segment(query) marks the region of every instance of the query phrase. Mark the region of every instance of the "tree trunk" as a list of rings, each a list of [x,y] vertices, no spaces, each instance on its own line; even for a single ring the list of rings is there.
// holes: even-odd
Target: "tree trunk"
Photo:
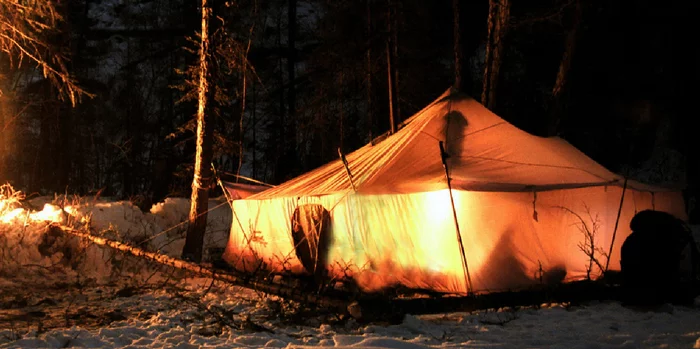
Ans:
[[[189,224],[186,237],[185,245],[183,249],[182,258],[201,263],[203,252],[204,236],[206,227],[209,195],[208,191],[211,179],[211,169],[213,134],[213,124],[209,124],[209,119],[206,115],[213,113],[215,88],[212,81],[215,67],[212,63],[213,46],[209,34],[216,30],[209,30],[210,18],[213,7],[211,3],[214,0],[202,0],[201,39],[199,54],[199,78],[196,140],[196,152],[193,183],[192,184],[191,206],[189,216]]]
[[[394,93],[392,74],[392,63],[391,54],[390,43],[391,42],[387,41],[386,46],[387,67],[388,85],[388,94],[389,110],[389,114],[390,130],[391,134],[395,133],[395,128],[394,105],[394,100],[393,91]]]
[[[496,0],[489,0],[489,8],[487,22],[487,36],[485,44],[485,48],[484,69],[482,85],[481,102],[484,106],[487,106],[491,69],[493,42],[494,29],[496,18]]]
[[[284,85],[285,81],[283,63],[283,55],[278,55],[278,68],[279,98],[278,102],[279,114],[277,153],[275,154],[277,162],[274,170],[275,182],[280,183],[284,181],[287,169],[285,155],[287,151],[286,126],[286,122],[287,118],[285,116],[286,111],[285,92]],[[277,46],[281,48],[282,42],[282,27],[281,25],[282,19],[280,14],[277,19]]]
[[[39,124],[39,147],[38,147],[33,170],[33,174],[31,183],[31,187],[36,188],[49,188],[49,178],[55,176],[55,171],[54,166],[51,162],[51,158],[54,156],[52,143],[51,141],[55,136],[52,131],[51,120],[53,116],[49,112],[50,108],[45,105],[52,102],[46,100],[40,107]],[[45,89],[49,89],[47,86]]]
[[[453,22],[453,40],[454,62],[454,88],[458,90],[462,89],[462,55],[463,55],[461,47],[460,19],[460,11],[459,0],[452,0]]]
[[[174,167],[173,144],[168,139],[162,130],[158,135],[158,142],[156,154],[156,158],[153,164],[153,181],[151,186],[152,192],[151,202],[159,202],[165,199],[169,193],[174,171]],[[175,120],[175,101],[173,89],[166,89],[163,104],[165,110],[161,110],[160,124],[165,124],[171,120]],[[175,77],[174,73],[178,64],[173,54],[170,54],[168,61],[168,71],[171,72],[168,77],[168,86],[174,85]],[[175,46],[175,40],[171,39],[170,43]]]
[[[126,99],[122,101],[125,105],[123,109],[124,113],[123,125],[125,132],[125,139],[128,145],[125,146],[124,157],[122,167],[122,196],[128,198],[134,194],[134,170],[137,159],[136,158],[137,154],[133,151],[136,144],[134,137],[140,132],[138,125],[135,104],[138,100],[133,91],[135,91],[134,71],[127,71],[126,76],[126,88],[125,95]],[[126,62],[131,62],[132,55],[131,40],[126,40]]]
[[[296,105],[296,55],[297,7],[297,0],[289,0],[288,11],[288,49],[287,68],[288,78],[287,101],[287,117],[286,130],[287,145],[286,160],[285,179],[297,174],[297,168],[298,156],[297,152]]]
[[[344,113],[343,92],[344,74],[342,70],[339,73],[338,79],[339,89],[337,97],[338,99],[338,104],[339,134],[339,149],[344,152],[344,132],[345,134],[344,125],[344,120],[345,116]]]
[[[493,109],[495,105],[496,94],[500,68],[502,60],[503,50],[503,40],[506,34],[510,15],[510,0],[502,0],[498,3],[497,0],[490,0],[489,7],[488,25],[484,72],[484,76],[482,94],[482,102],[488,109]]]
[[[291,131],[295,131],[295,121],[294,116],[296,109],[295,71],[296,57],[296,46],[297,8],[297,0],[289,0],[288,9],[288,57],[287,61],[288,85],[287,101],[290,130],[291,136],[296,134]]]
[[[373,122],[372,89],[372,80],[371,43],[371,34],[372,36],[371,27],[371,0],[366,0],[366,38],[367,42],[366,59],[366,89],[368,126],[369,140],[371,143],[373,139]]]
[[[244,119],[246,110],[247,88],[248,90],[247,81],[248,59],[253,39],[253,34],[255,27],[255,20],[249,29],[247,46],[241,58],[242,64],[242,88],[241,109],[241,113],[239,121],[239,159],[237,171],[237,174],[240,175],[244,160],[244,150],[245,138]],[[256,126],[253,121],[253,130]],[[255,160],[253,159],[253,164]]]
[[[398,62],[399,60],[398,49],[399,45],[398,41],[399,23],[398,19],[399,15],[399,2],[402,0],[393,0],[391,8],[392,34],[392,48],[393,52],[392,60],[392,64],[391,64],[394,76],[393,83],[394,95],[395,123],[397,124],[401,122],[400,96],[399,79],[399,66]]]
[[[558,133],[563,111],[564,93],[565,95],[570,70],[575,50],[578,30],[579,30],[582,12],[580,1],[576,1],[574,5],[574,11],[572,25],[568,33],[565,44],[565,48],[560,63],[559,68],[554,86],[552,90],[552,99],[550,109],[547,131],[547,136],[553,136]]]
[[[393,39],[392,16],[391,9],[392,7],[391,0],[388,0],[387,15],[387,34],[386,47],[387,69],[387,83],[388,91],[389,111],[390,133],[392,134],[396,132],[395,125],[395,89],[393,71],[393,64],[392,37]]]
[[[74,156],[73,151],[73,142],[75,136],[72,131],[74,126],[74,108],[63,108],[62,102],[57,109],[58,132],[59,150],[58,148],[57,175],[54,190],[58,192],[66,191],[69,187],[72,191],[71,183],[72,161]]]
[[[253,178],[257,178],[256,158],[257,154],[256,155],[257,143],[257,137],[256,139],[257,134],[256,129],[257,131],[256,108],[257,108],[256,101],[256,83],[257,82],[253,81],[252,90],[252,107],[251,112],[252,122],[251,120],[252,128],[252,172]]]
[[[7,134],[9,134],[9,128],[5,120],[5,115],[7,112],[10,116],[8,105],[10,104],[6,102],[6,97],[1,95],[0,96],[0,184],[2,184],[9,179],[9,174],[6,169],[6,158],[7,150],[6,143]]]
[[[239,149],[237,171],[235,172],[240,176],[243,165],[244,159],[244,141],[245,135],[244,124],[244,120],[246,108],[247,88],[247,61],[251,43],[252,39],[250,36],[248,43],[245,53],[241,58],[242,63],[242,86],[241,107],[239,123]],[[237,182],[239,177],[236,178]]]

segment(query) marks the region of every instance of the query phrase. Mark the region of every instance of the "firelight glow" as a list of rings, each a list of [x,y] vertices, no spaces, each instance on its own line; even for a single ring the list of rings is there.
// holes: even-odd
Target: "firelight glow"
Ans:
[[[49,204],[45,204],[44,208],[40,211],[36,211],[34,212],[19,208],[8,210],[0,215],[0,223],[10,224],[16,221],[47,222],[58,223],[63,221],[63,210],[57,206]],[[70,214],[72,208],[66,207],[65,211]],[[0,202],[0,209],[4,205]],[[4,212],[1,209],[0,212]]]
[[[0,216],[0,222],[3,223],[8,224],[12,222],[19,216],[23,213],[24,213],[24,209],[18,208],[9,211],[1,215]],[[0,202],[0,207],[2,207],[2,205]]]
[[[18,222],[44,222],[59,223],[63,221],[64,217],[64,213],[69,214],[75,214],[74,207],[67,206],[62,209],[58,206],[46,203],[41,211],[33,211],[20,207],[19,203],[24,196],[19,192],[14,191],[9,185],[3,185],[2,188],[4,194],[0,194],[0,223],[5,224],[10,224]]]
[[[426,198],[424,206],[425,220],[430,226],[430,234],[420,235],[421,243],[427,250],[436,252],[424,257],[424,267],[432,272],[452,275],[456,283],[463,283],[464,270],[457,240],[457,233],[453,215],[453,209],[449,189],[444,189],[423,194]],[[454,207],[458,214],[462,241],[465,247],[465,254],[473,281],[477,281],[478,276],[482,267],[493,248],[492,244],[483,241],[483,237],[473,232],[485,230],[480,225],[480,203],[476,201],[471,193],[462,191],[453,191]],[[471,248],[474,246],[482,246],[478,249]],[[449,246],[450,250],[445,250],[445,246]]]
[[[421,243],[429,251],[440,251],[444,249],[444,246],[455,246],[455,229],[449,192],[448,189],[426,193],[425,207],[423,211],[426,215],[425,220],[429,225],[433,232],[445,232],[442,234],[425,234],[420,237]],[[446,259],[447,255],[443,253],[435,253],[430,255],[426,256],[425,260],[427,269],[433,272],[439,272],[452,271],[452,263]]]

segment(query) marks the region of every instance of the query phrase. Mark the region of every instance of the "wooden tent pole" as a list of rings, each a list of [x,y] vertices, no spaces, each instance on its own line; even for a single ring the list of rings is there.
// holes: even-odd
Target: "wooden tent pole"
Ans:
[[[357,191],[351,171],[349,167],[349,164],[344,154],[342,153],[341,148],[338,148],[338,153],[341,160],[345,168],[346,172],[348,176],[353,189],[353,191],[357,192]]]
[[[467,288],[467,292],[470,296],[473,292],[472,287],[472,283],[470,273],[462,240],[461,230],[459,225],[458,220],[457,212],[453,197],[451,183],[451,179],[449,173],[447,162],[448,155],[444,148],[444,142],[440,140],[439,144],[442,162],[445,172],[453,214],[454,221],[456,229],[457,237],[460,249],[462,260],[463,267],[465,271],[465,281]]]
[[[622,210],[624,201],[625,194],[627,187],[628,180],[625,176],[619,207],[615,224],[611,244],[609,250],[608,256],[605,267],[604,273],[608,271],[609,263],[612,256],[613,249],[617,231]]]

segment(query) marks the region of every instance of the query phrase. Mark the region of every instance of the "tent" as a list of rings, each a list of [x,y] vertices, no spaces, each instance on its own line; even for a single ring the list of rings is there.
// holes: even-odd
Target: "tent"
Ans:
[[[252,184],[239,183],[226,181],[220,181],[223,187],[229,200],[237,200],[244,199],[255,194],[263,191],[269,188],[269,186],[260,185]]]
[[[630,233],[629,222],[636,212],[646,209],[664,210],[686,220],[682,193],[626,180],[603,167],[562,139],[533,136],[515,127],[464,94],[449,89],[439,98],[403,123],[398,131],[377,143],[367,145],[337,160],[280,185],[232,203],[233,221],[224,259],[235,268],[246,270],[265,268],[273,270],[351,278],[366,292],[397,286],[451,293],[486,292],[521,288],[536,284],[598,277],[603,269],[619,270],[620,246]],[[440,141],[448,156],[443,163]],[[449,190],[445,166],[451,179]]]

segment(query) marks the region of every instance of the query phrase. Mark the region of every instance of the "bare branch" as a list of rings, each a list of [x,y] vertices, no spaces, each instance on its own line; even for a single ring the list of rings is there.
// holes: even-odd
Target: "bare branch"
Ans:
[[[60,24],[63,20],[54,1],[44,0],[33,1],[30,6],[23,2],[16,0],[0,0],[0,51],[7,53],[11,63],[19,68],[25,58],[34,63],[41,71],[43,77],[49,80],[53,86],[57,88],[60,99],[68,99],[74,107],[83,96],[90,97],[94,96],[82,89],[71,75],[66,66],[67,59],[58,46],[51,43],[51,38],[60,32]]]
[[[584,205],[590,224],[587,224],[585,219],[580,215],[567,207],[559,206],[555,206],[575,216],[580,221],[576,224],[584,239],[582,242],[577,243],[577,247],[589,258],[588,264],[586,267],[587,279],[591,279],[591,275],[593,271],[594,265],[599,269],[601,276],[605,271],[605,265],[609,258],[609,254],[605,252],[605,250],[600,247],[596,239],[600,228],[600,221],[597,215],[593,216],[590,209],[587,205]],[[604,259],[606,263],[600,261],[601,257]]]

